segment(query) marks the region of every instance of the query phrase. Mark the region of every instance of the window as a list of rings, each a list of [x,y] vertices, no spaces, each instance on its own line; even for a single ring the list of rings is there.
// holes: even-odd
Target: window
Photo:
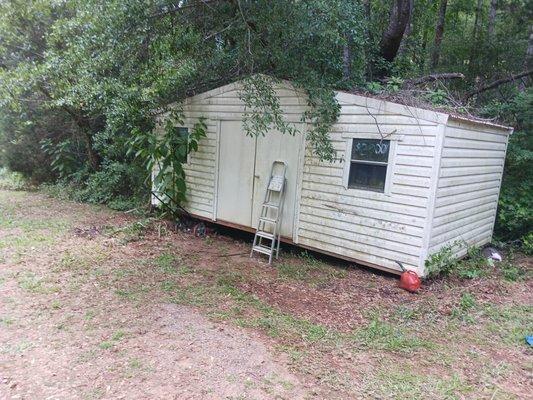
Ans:
[[[186,127],[178,127],[177,129],[180,140],[183,144],[183,153],[180,160],[179,159],[180,163],[186,163],[188,162],[187,151],[189,136],[188,128]]]
[[[352,139],[350,163],[348,182],[348,188],[355,188],[381,192],[385,192],[385,185],[390,146],[390,140],[368,139]]]

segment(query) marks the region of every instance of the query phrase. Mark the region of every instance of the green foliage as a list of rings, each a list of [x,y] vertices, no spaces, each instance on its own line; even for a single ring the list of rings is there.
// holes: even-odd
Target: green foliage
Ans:
[[[456,257],[454,255],[454,245],[447,245],[442,247],[439,251],[432,254],[426,259],[425,264],[426,277],[430,279],[436,277],[440,275],[446,275],[450,273],[454,268],[457,263]]]
[[[27,188],[27,183],[25,179],[22,174],[16,172],[12,172],[5,168],[0,167],[0,189],[5,190],[23,190]]]
[[[457,259],[454,255],[457,249],[466,246],[464,243],[457,242],[453,244],[445,246],[440,250],[429,257],[426,261],[426,268],[427,278],[431,279],[440,276],[454,276],[463,279],[473,279],[485,277],[492,273],[496,272],[509,281],[516,281],[524,279],[527,275],[525,270],[515,262],[516,256],[512,247],[507,248],[503,261],[498,262],[485,258],[482,253],[482,249],[478,247],[467,247],[467,253],[465,257],[461,259]]]
[[[269,76],[257,74],[249,77],[243,80],[243,86],[239,94],[240,99],[244,102],[246,109],[243,118],[243,128],[248,135],[265,136],[272,127],[284,134],[296,135],[297,129],[285,119],[279,98],[276,94],[274,85],[279,82]]]
[[[152,189],[162,197],[171,201],[171,206],[182,203],[185,199],[186,191],[185,174],[182,164],[186,162],[189,152],[197,150],[199,141],[206,136],[207,127],[204,118],[200,118],[186,134],[181,130],[184,124],[183,117],[180,111],[175,109],[171,113],[170,117],[166,119],[164,134],[157,136],[150,132],[143,132],[139,130],[134,130],[128,153],[134,153],[134,157],[140,160],[148,175],[152,174]]]
[[[60,179],[68,177],[80,168],[75,157],[75,151],[72,147],[72,143],[70,139],[68,139],[57,144],[54,144],[51,139],[48,138],[41,141],[41,148],[50,158],[50,162],[51,170],[57,173]]]
[[[472,279],[484,276],[488,273],[490,265],[483,256],[480,248],[476,247],[468,247],[464,242],[458,241],[443,247],[437,252],[430,255],[427,259],[425,263],[427,278],[431,279],[440,276],[454,275],[464,279]],[[458,250],[467,247],[467,255],[462,259],[457,258],[456,253]]]
[[[117,162],[113,162],[102,166],[100,170],[93,173],[89,173],[85,170],[78,171],[76,174],[69,175],[68,179],[61,179],[52,184],[42,184],[40,188],[50,195],[61,199],[98,204],[106,204],[111,208],[121,211],[125,211],[140,207],[148,203],[148,194],[143,190],[142,179],[142,170],[136,164],[125,164]]]
[[[387,80],[386,86],[386,90],[392,93],[397,92],[401,89],[404,82],[403,78],[395,77],[393,76]]]
[[[438,89],[434,90],[430,90],[426,93],[424,97],[432,103],[433,105],[438,106],[442,106],[447,104],[448,97],[445,91],[441,89]]]
[[[508,147],[501,192],[499,200],[495,232],[499,240],[506,241],[520,239],[524,245],[524,251],[531,251],[530,236],[533,229],[533,176],[531,166],[533,162],[533,101],[533,90],[529,89],[515,95],[510,102],[498,102],[494,101],[485,107],[484,111],[485,115],[494,115],[504,119],[515,126],[515,131],[510,137]]]

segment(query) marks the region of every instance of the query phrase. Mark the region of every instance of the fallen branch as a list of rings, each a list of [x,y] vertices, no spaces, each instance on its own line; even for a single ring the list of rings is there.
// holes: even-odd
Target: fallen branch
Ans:
[[[457,79],[463,79],[466,77],[461,73],[441,73],[437,74],[432,74],[425,76],[420,77],[406,80],[404,84],[413,85],[419,85],[428,82],[444,80]]]
[[[495,81],[487,85],[472,91],[466,94],[464,98],[465,101],[469,99],[475,95],[479,94],[488,90],[496,88],[501,85],[527,76],[533,75],[533,70],[528,70],[515,75],[513,75],[507,78],[503,78]]]

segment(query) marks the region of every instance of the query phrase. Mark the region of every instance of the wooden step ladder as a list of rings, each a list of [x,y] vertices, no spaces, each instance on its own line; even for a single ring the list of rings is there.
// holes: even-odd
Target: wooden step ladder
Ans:
[[[270,265],[274,254],[278,259],[279,253],[281,224],[286,182],[286,164],[282,161],[274,161],[272,165],[269,182],[266,191],[264,201],[261,207],[261,211],[250,255],[251,258],[254,252],[265,254],[269,256],[269,263]],[[267,243],[263,243],[264,239]]]

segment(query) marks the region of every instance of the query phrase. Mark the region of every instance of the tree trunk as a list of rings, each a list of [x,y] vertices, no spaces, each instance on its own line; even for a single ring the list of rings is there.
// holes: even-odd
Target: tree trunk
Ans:
[[[533,70],[533,25],[530,25],[529,32],[528,46],[527,46],[525,59],[524,60],[524,70]],[[521,80],[518,86],[519,91],[523,92],[528,85],[531,78],[529,77],[525,77],[521,79]]]
[[[472,36],[472,47],[470,52],[469,63],[469,70],[474,73],[477,69],[479,41],[479,33],[480,31],[479,26],[481,22],[481,16],[482,10],[483,0],[477,0],[477,6],[476,8],[474,24]]]
[[[373,41],[372,34],[370,29],[371,19],[371,0],[363,0],[363,5],[365,13],[365,36],[366,44],[365,48],[366,62],[366,79],[372,82],[373,78],[373,70],[372,68],[374,55],[373,48]]]
[[[406,53],[408,41],[413,29],[413,24],[414,4],[414,0],[409,0],[411,4],[411,11],[405,31],[400,46],[398,53],[402,55]]]
[[[392,62],[395,58],[397,54],[407,25],[412,14],[411,1],[409,0],[393,0],[390,12],[389,23],[381,38],[380,45],[380,54],[383,59],[388,62]],[[379,75],[383,76],[386,74],[386,70],[382,70]]]
[[[85,145],[86,152],[89,164],[92,170],[97,171],[100,166],[100,158],[93,148],[93,143],[91,134],[88,133],[86,128],[80,128],[80,134],[83,141]]]
[[[488,24],[487,31],[489,39],[493,37],[494,36],[495,26],[496,17],[497,5],[497,0],[491,0],[490,5],[488,17]]]
[[[433,71],[438,65],[440,57],[440,50],[443,37],[445,22],[446,13],[447,5],[447,0],[441,0],[440,5],[439,12],[435,32],[434,47],[431,56],[431,60],[430,69]]]

